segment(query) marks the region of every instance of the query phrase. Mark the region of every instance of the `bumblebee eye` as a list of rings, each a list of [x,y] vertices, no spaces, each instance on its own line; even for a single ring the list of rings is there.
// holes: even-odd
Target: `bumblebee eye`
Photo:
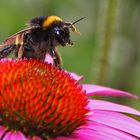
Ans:
[[[54,32],[56,35],[60,35],[61,30],[59,29],[61,28],[56,27],[54,28]]]
[[[56,34],[59,35],[60,35],[60,31],[56,31]]]
[[[55,35],[60,36],[58,35],[62,35],[62,37],[65,33],[64,29],[57,27],[55,27],[54,30]]]

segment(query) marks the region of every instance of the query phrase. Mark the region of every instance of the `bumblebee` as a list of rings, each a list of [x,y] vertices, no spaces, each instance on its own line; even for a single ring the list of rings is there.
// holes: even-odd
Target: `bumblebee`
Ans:
[[[15,51],[15,56],[18,58],[25,58],[30,59],[30,58],[43,60],[44,62],[46,54],[51,54],[49,55],[53,58],[54,64],[57,67],[61,67],[61,59],[58,52],[57,47],[58,46],[60,46],[73,45],[73,43],[70,38],[70,30],[75,33],[79,34],[79,33],[74,25],[76,23],[83,19],[84,18],[81,18],[74,22],[73,23],[69,22],[65,22],[60,18],[56,16],[41,16],[33,18],[29,21],[26,28],[16,33],[5,40],[0,46],[0,59],[6,57],[13,51]]]

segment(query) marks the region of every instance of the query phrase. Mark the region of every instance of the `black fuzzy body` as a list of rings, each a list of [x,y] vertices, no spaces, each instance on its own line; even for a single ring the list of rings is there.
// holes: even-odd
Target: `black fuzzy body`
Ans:
[[[51,49],[55,49],[55,47],[59,45],[58,41],[56,41],[52,34],[47,31],[50,29],[48,29],[44,31],[41,29],[35,29],[37,30],[32,30],[28,33],[30,37],[30,38],[27,38],[25,44],[24,49],[23,58],[34,58],[44,60],[45,56]],[[29,39],[31,38],[31,40]]]
[[[46,54],[51,52],[52,48],[55,52],[58,45],[65,46],[67,44],[72,44],[70,38],[70,36],[69,29],[65,27],[64,29],[64,25],[65,26],[64,22],[60,21],[56,21],[52,23],[49,27],[45,28],[42,28],[44,20],[46,20],[47,17],[38,17],[33,19],[32,19],[29,24],[29,26],[35,26],[36,24],[40,25],[40,28],[30,30],[28,34],[29,36],[26,40],[24,50],[23,57],[28,58],[35,58],[39,59],[44,60]],[[63,31],[62,32],[59,36],[56,36],[55,31],[57,28]]]

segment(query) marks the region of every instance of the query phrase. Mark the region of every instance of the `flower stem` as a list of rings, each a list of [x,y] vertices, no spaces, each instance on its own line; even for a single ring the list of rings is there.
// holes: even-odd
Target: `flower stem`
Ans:
[[[97,27],[100,28],[101,28],[99,32],[99,36],[98,45],[99,45],[101,50],[100,51],[99,61],[97,65],[98,67],[98,72],[97,77],[95,82],[98,84],[105,84],[107,83],[107,79],[110,73],[109,71],[110,63],[110,54],[112,46],[112,42],[114,29],[115,21],[116,17],[116,13],[118,5],[118,0],[109,0],[107,1],[102,1],[105,7],[104,8],[104,12],[101,13],[100,18],[104,16],[105,16],[103,20],[102,18],[102,23],[99,24],[101,25]],[[101,7],[102,9],[102,6]],[[100,27],[101,26],[103,27]]]

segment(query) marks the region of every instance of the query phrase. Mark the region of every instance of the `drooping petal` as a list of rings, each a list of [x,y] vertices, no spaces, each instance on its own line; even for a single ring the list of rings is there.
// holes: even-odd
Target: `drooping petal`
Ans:
[[[104,110],[119,112],[132,114],[140,116],[140,112],[132,108],[127,106],[121,105],[106,101],[102,100],[89,100],[89,102],[88,107],[92,109],[90,110],[94,110],[92,111],[97,110]]]
[[[101,124],[96,122],[90,122],[89,125],[85,126],[84,130],[85,132],[85,134],[88,129],[90,130],[97,131],[99,134],[100,135],[104,138],[102,139],[117,140],[138,140],[137,138],[129,134],[114,128],[110,127],[106,125]]]
[[[97,122],[101,124],[103,124],[109,126],[113,128],[115,128],[121,131],[123,131],[127,133],[131,134],[140,138],[140,122],[137,121],[127,116],[116,112],[108,111],[103,111],[99,110],[101,111],[94,110],[93,112],[95,113],[92,115],[91,114],[90,120],[93,121]]]
[[[59,137],[56,139],[52,139],[55,140],[107,140],[107,138],[103,137],[105,136],[100,135],[100,133],[96,131],[88,129],[86,130],[85,128],[84,130],[82,129],[80,130],[78,130],[75,134],[75,136],[67,137]]]
[[[10,131],[8,132],[7,133],[3,139],[4,140],[27,140],[25,136],[23,135],[24,134],[19,131],[13,132],[14,131]]]
[[[88,96],[100,95],[103,96],[114,96],[118,97],[116,96],[123,97],[128,97],[137,99],[138,97],[134,95],[133,95],[130,93],[123,91],[110,88],[102,86],[87,84],[82,84],[84,90],[85,88],[86,91]]]
[[[75,138],[74,136],[72,137],[67,138],[65,137],[59,137],[55,139],[52,140],[138,140],[137,138],[132,136],[128,134],[123,132],[116,129],[114,129],[110,127],[103,125],[95,123],[92,123],[94,124],[90,126],[92,127],[89,127],[82,129],[77,130],[76,135],[75,133]]]

